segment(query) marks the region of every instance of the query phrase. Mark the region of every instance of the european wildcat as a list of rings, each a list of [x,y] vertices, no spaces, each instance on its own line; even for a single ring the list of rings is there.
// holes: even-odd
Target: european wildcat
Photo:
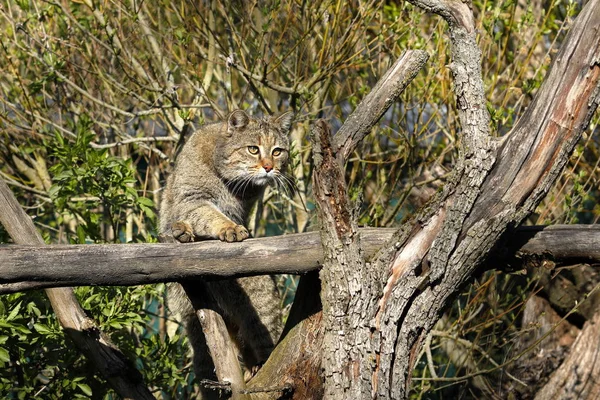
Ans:
[[[167,181],[160,209],[160,234],[170,234],[182,243],[210,238],[230,242],[241,241],[250,236],[244,224],[251,208],[267,184],[285,184],[288,178],[283,175],[289,156],[289,141],[288,134],[293,113],[259,119],[249,117],[243,110],[236,110],[229,115],[227,121],[204,126],[191,136],[179,155],[173,172]],[[203,333],[192,304],[206,308],[216,308],[222,315],[248,369],[265,361],[268,357],[282,329],[280,301],[276,286],[271,277],[259,276],[234,280],[206,281],[170,285],[168,300],[170,309],[180,314],[194,352],[194,367],[198,378],[214,378],[213,365],[207,350]]]

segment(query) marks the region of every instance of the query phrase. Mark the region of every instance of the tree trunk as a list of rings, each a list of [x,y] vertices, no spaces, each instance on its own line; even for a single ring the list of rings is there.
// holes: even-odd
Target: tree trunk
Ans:
[[[494,248],[504,241],[541,201],[557,178],[600,101],[598,82],[600,75],[600,37],[596,28],[600,25],[600,1],[594,0],[586,5],[574,23],[534,101],[509,134],[501,140],[494,140],[490,133],[480,65],[480,52],[477,46],[472,13],[467,3],[448,1],[412,1],[417,5],[441,15],[449,24],[453,60],[450,66],[455,82],[454,89],[463,132],[458,162],[451,179],[431,203],[399,231],[371,263],[365,263],[360,246],[360,237],[352,220],[340,166],[331,164],[340,155],[328,145],[327,130],[322,123],[316,125],[313,152],[315,159],[314,190],[319,212],[325,255],[322,296],[325,343],[323,362],[326,398],[407,398],[411,373],[422,342],[452,298]]]
[[[265,364],[247,385],[247,391],[252,393],[252,399],[261,400],[273,400],[282,398],[297,400],[317,400],[323,398],[323,385],[320,370],[323,339],[321,302],[317,294],[320,284],[317,271],[313,271],[301,277],[297,290],[281,339]]]

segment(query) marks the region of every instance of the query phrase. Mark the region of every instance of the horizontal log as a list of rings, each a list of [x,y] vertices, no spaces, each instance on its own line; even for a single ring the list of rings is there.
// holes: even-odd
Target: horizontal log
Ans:
[[[0,294],[50,287],[101,285],[135,285],[203,278],[226,278],[266,274],[302,274],[318,268],[322,261],[321,241],[318,232],[245,240],[238,243],[225,243],[218,241],[207,241],[187,244],[169,243],[137,244],[74,245],[25,246],[21,245],[0,245]],[[543,227],[520,227],[505,245],[504,255],[515,254],[525,257],[529,255],[550,256],[557,260],[571,259],[589,262],[600,262],[600,225],[562,225]],[[368,259],[392,236],[394,229],[380,228],[364,228],[360,230],[362,246]],[[490,264],[504,258],[491,257]],[[501,265],[489,265],[497,268]]]
[[[531,255],[543,256],[557,260],[567,260],[592,263],[600,262],[600,224],[594,225],[553,225],[544,227],[536,226],[528,226],[520,227],[509,241],[507,246],[510,253],[514,253],[517,257],[525,258]]]
[[[94,285],[133,285],[200,278],[225,278],[265,274],[301,274],[318,268],[322,258],[319,232],[313,232],[247,240],[235,243],[226,243],[214,240],[186,244],[174,243],[128,244],[59,245],[40,246],[0,245],[0,293],[4,293],[46,287]],[[372,254],[391,237],[394,229],[364,229],[362,233],[366,254]]]

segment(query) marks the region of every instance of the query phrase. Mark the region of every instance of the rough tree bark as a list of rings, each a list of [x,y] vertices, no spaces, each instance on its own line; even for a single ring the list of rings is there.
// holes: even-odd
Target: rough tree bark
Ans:
[[[575,21],[534,101],[509,134],[501,140],[494,140],[490,134],[480,66],[480,52],[477,46],[472,13],[468,4],[455,1],[411,1],[416,5],[440,15],[448,22],[452,49],[452,70],[459,117],[463,129],[458,161],[453,176],[429,206],[398,232],[371,264],[364,262],[339,166],[331,162],[344,149],[330,149],[324,124],[317,125],[315,156],[314,190],[319,211],[326,255],[322,275],[324,287],[322,294],[325,341],[323,360],[326,398],[406,398],[412,369],[422,341],[460,286],[468,280],[477,266],[481,265],[494,247],[507,237],[535,208],[558,177],[599,102],[600,50],[600,1],[588,2]]]
[[[299,274],[319,268],[322,252],[318,233],[314,232],[259,239],[253,239],[224,245],[221,241],[207,241],[187,244],[173,243],[138,244],[60,245],[38,246],[0,245],[0,294],[40,288],[68,286],[97,285],[134,285],[190,279],[201,277],[218,278],[237,277],[262,274]],[[373,255],[395,230],[366,228],[364,245],[367,254]]]
[[[247,388],[253,393],[251,398],[256,400],[279,399],[321,399],[323,395],[323,384],[320,372],[323,339],[321,303],[315,289],[321,287],[317,271],[313,271],[302,277],[299,283],[293,305],[289,315],[280,341],[263,367],[253,379],[248,383]]]
[[[206,338],[207,346],[212,357],[215,361],[215,373],[220,383],[227,383],[231,400],[244,400],[249,398],[241,392],[245,389],[245,383],[243,373],[232,344],[224,321],[220,314],[211,309],[199,307],[196,312]]]
[[[581,332],[577,337],[565,362],[551,375],[550,380],[536,395],[534,399],[541,400],[588,399],[600,399],[600,347],[599,343],[600,333],[600,312],[596,312],[592,319],[587,321]]]

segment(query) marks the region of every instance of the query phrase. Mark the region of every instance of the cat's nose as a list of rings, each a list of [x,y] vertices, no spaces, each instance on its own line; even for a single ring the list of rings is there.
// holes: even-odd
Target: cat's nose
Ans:
[[[264,164],[263,167],[267,173],[271,171],[273,169],[272,165],[268,164]]]

